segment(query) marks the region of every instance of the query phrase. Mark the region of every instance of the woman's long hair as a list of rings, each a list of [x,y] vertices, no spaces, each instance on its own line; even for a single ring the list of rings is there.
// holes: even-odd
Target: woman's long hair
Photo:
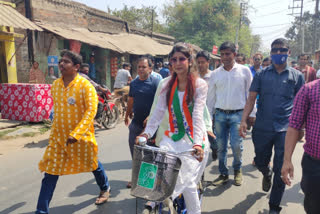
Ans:
[[[193,72],[194,67],[193,64],[193,60],[192,49],[185,44],[183,43],[176,43],[169,55],[169,59],[171,59],[176,52],[182,53],[188,60],[188,64],[189,64],[188,68],[187,85],[187,103],[190,104],[193,100],[193,99],[195,92],[195,81],[196,79],[195,72]],[[173,72],[172,76],[170,80],[167,85],[167,105],[169,105],[170,97],[172,88],[177,76],[176,72]]]

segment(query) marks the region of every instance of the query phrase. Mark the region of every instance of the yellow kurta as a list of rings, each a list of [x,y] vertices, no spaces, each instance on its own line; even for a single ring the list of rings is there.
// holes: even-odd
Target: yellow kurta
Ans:
[[[52,85],[51,92],[54,103],[54,119],[49,140],[49,144],[47,147],[43,157],[39,164],[39,169],[49,174],[56,175],[60,175],[75,174],[85,172],[90,172],[96,170],[98,166],[98,148],[94,134],[94,118],[96,114],[98,101],[96,91],[89,81],[79,75],[77,75],[75,79],[65,88],[62,78],[57,79]],[[65,145],[69,136],[75,137],[78,141],[73,144]]]

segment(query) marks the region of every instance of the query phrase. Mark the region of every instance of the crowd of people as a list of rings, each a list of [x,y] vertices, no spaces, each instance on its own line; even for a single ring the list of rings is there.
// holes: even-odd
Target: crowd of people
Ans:
[[[156,146],[171,151],[177,152],[194,149],[193,153],[181,157],[182,165],[171,199],[183,194],[189,214],[201,214],[201,206],[198,195],[197,186],[204,171],[211,150],[212,159],[218,161],[220,175],[211,183],[217,187],[229,181],[229,171],[227,163],[228,144],[230,144],[233,156],[232,167],[234,171],[233,181],[235,186],[241,186],[243,182],[242,169],[243,140],[246,136],[248,130],[251,130],[255,153],[254,163],[261,173],[262,191],[269,192],[271,188],[269,203],[269,214],[281,213],[280,205],[286,184],[290,186],[294,168],[291,161],[296,143],[305,135],[304,153],[302,162],[303,174],[301,186],[305,195],[304,208],[307,213],[320,213],[320,206],[317,202],[320,191],[318,180],[320,176],[320,124],[319,120],[320,102],[319,94],[320,88],[320,80],[316,80],[316,71],[308,65],[308,56],[304,54],[299,56],[299,64],[294,68],[289,66],[288,59],[290,48],[286,39],[277,39],[271,43],[270,57],[265,58],[259,52],[252,56],[252,65],[247,64],[245,55],[237,53],[235,44],[225,41],[219,48],[222,65],[213,71],[209,70],[210,53],[203,51],[195,53],[189,45],[184,43],[176,43],[169,55],[169,63],[158,65],[158,71],[154,71],[155,63],[153,56],[145,55],[138,59],[136,78],[132,78],[130,72],[131,65],[126,62],[118,73],[114,87],[118,91],[126,91],[128,95],[127,111],[124,120],[129,129],[129,148],[132,158],[134,145],[138,143],[139,137],[144,137]],[[62,51],[59,66],[62,77],[54,81],[52,88],[55,112],[49,144],[39,165],[39,169],[45,173],[40,191],[36,213],[48,213],[51,199],[59,176],[92,171],[100,190],[95,203],[99,205],[108,202],[110,187],[106,173],[97,157],[98,149],[94,134],[94,119],[98,106],[96,91],[100,86],[91,81],[88,72],[90,65],[83,64],[80,56],[70,51]],[[272,167],[270,165],[273,149],[274,153]],[[133,187],[129,180],[127,188]]]

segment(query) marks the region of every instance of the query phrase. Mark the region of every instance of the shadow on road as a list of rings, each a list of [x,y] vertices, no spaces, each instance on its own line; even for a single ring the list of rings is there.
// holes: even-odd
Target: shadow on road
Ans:
[[[95,198],[92,198],[92,199],[82,202],[78,204],[67,205],[55,207],[51,207],[49,208],[50,213],[54,214],[54,213],[58,214],[59,213],[73,213],[82,209],[89,206],[95,202]],[[21,213],[24,214],[34,214],[34,212],[29,212],[27,213]]]
[[[77,197],[85,195],[89,195],[98,196],[98,195],[100,191],[98,186],[96,183],[95,179],[91,179],[91,180],[76,187],[76,189],[70,193],[69,194],[70,197]],[[114,180],[109,180],[109,181],[111,188],[111,192],[110,197],[113,198],[117,197],[122,189],[126,189],[126,184],[128,183],[124,181]]]
[[[259,170],[254,166],[251,164],[249,164],[242,167],[242,172],[244,176],[248,176],[252,178],[260,178],[258,177],[257,176],[252,174],[251,172],[254,172]]]
[[[209,196],[208,197],[218,196],[221,195],[224,191],[228,190],[233,184],[232,181],[227,181],[229,182],[225,184],[220,186],[211,186],[206,189],[204,195],[205,197]]]
[[[254,205],[257,200],[266,195],[265,193],[257,192],[256,193],[248,195],[246,199],[243,201],[237,204],[231,209],[227,209],[219,210],[208,212],[202,212],[202,214],[226,214],[235,213],[242,214],[246,214],[249,209]]]
[[[248,176],[252,178],[260,178],[256,176],[251,173],[252,172],[258,171],[258,169],[251,164],[249,164],[242,167],[242,172],[244,176]],[[210,174],[216,175],[215,174],[219,175],[219,170],[218,163],[217,165],[213,165],[210,171]],[[232,166],[230,166],[231,171],[230,169],[229,171],[231,172],[229,176],[230,178],[230,175],[234,175],[233,174]]]
[[[285,191],[285,197],[282,198],[282,200],[281,204],[284,205],[288,206],[288,203],[295,203],[303,205],[304,198],[304,194],[298,191],[302,190],[301,189],[300,184],[300,182],[289,188],[288,187]]]
[[[47,139],[45,140],[40,141],[37,143],[33,143],[33,142],[25,144],[24,147],[25,148],[44,148],[48,145],[49,139]]]
[[[107,173],[108,173],[108,171],[126,170],[131,170],[132,166],[132,161],[130,160],[124,160],[122,161],[113,162],[107,163],[103,163],[103,166]]]
[[[18,209],[26,204],[26,202],[21,202],[19,203],[18,203],[1,211],[0,210],[0,214],[6,214],[11,213],[17,209]]]
[[[96,198],[93,198],[82,202],[78,204],[73,204],[54,207],[50,207],[50,213],[53,214],[60,214],[67,213],[69,214],[77,212],[81,212],[81,210],[86,208],[90,206],[96,206],[96,210],[89,212],[89,214],[100,214],[110,213],[115,214],[119,213],[120,214],[127,213],[127,212],[131,206],[132,207],[135,202],[135,198],[127,199],[120,201],[109,201],[106,203],[102,205],[98,206],[94,205],[95,199]],[[34,214],[34,212],[28,212],[26,213],[21,213],[24,214]]]

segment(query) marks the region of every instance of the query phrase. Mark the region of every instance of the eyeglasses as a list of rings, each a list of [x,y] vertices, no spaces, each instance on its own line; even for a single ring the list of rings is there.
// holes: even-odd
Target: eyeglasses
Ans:
[[[280,51],[281,52],[288,52],[289,49],[287,48],[272,48],[271,51],[272,53],[276,53]]]
[[[259,58],[255,58],[254,61],[261,61],[261,59]]]
[[[172,64],[176,64],[178,61],[183,63],[184,62],[188,59],[185,57],[174,57],[176,58],[171,58],[170,61]]]

